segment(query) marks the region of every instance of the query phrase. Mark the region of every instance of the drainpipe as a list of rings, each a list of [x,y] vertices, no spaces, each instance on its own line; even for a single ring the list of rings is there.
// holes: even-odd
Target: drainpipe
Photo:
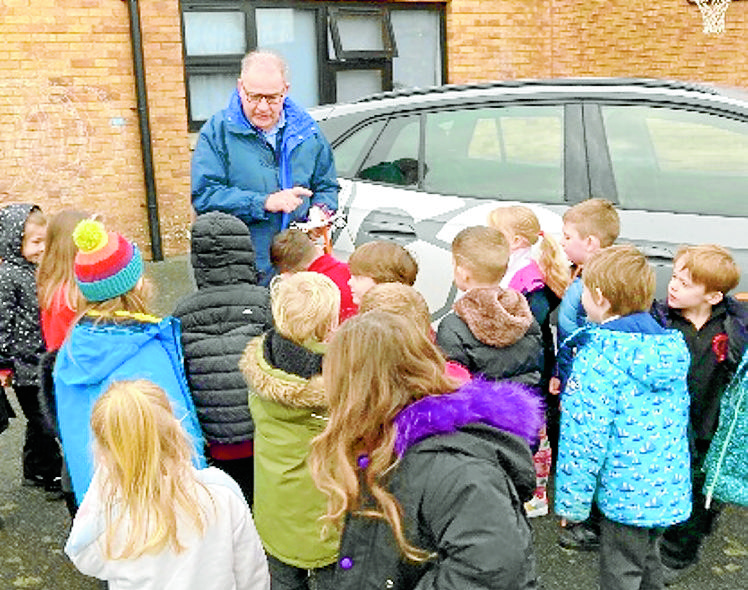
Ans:
[[[128,2],[131,42],[136,86],[137,102],[143,166],[146,191],[146,199],[151,247],[152,261],[162,261],[163,257],[157,199],[149,118],[147,101],[146,82],[139,9],[137,0],[122,0]]]

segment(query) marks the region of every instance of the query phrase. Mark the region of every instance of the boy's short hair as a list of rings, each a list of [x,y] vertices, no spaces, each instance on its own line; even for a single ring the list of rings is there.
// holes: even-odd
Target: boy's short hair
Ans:
[[[270,258],[271,262],[279,272],[294,272],[306,270],[315,257],[315,250],[313,242],[306,233],[298,229],[287,229],[276,234],[273,239],[270,250]]]
[[[586,264],[583,276],[584,285],[593,293],[597,291],[611,304],[610,314],[622,316],[649,310],[653,302],[655,290],[655,274],[646,257],[633,245],[618,245],[601,249],[592,255]]]
[[[501,231],[495,228],[486,226],[473,226],[461,230],[452,241],[451,249],[455,263],[469,271],[474,279],[482,283],[499,283],[506,272],[510,253],[508,241]]]
[[[431,318],[427,303],[421,294],[413,287],[400,283],[382,283],[374,286],[363,295],[359,307],[359,313],[375,310],[386,311],[413,319],[420,328],[430,337],[431,333]]]
[[[402,246],[392,241],[381,240],[366,243],[356,248],[347,262],[352,276],[364,276],[373,279],[375,283],[387,283],[392,282],[401,283],[412,286],[415,282],[418,271],[418,265],[412,254]]]
[[[299,345],[312,341],[320,342],[324,341],[337,324],[340,310],[340,291],[333,281],[326,276],[315,272],[302,271],[283,278],[279,277],[271,285],[271,304],[275,327],[280,334]]]
[[[563,215],[563,222],[572,224],[582,239],[591,235],[598,238],[602,248],[612,245],[618,237],[620,230],[620,223],[619,216],[612,202],[599,198],[593,198],[581,202],[569,208]]]
[[[729,251],[722,246],[710,244],[693,246],[680,246],[674,258],[674,265],[681,261],[683,268],[690,272],[692,282],[705,286],[706,292],[719,292],[726,294],[737,286],[740,280],[740,270]]]

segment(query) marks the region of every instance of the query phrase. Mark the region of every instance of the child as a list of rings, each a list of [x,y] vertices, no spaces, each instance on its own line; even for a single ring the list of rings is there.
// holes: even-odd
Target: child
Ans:
[[[686,380],[689,360],[687,347],[680,333],[660,327],[648,312],[654,296],[655,276],[644,255],[629,245],[604,248],[585,262],[582,302],[592,325],[573,336],[577,350],[562,401],[561,434],[556,476],[555,510],[569,524],[586,520],[594,499],[602,513],[600,541],[600,589],[605,590],[631,588],[663,588],[663,573],[658,549],[662,528],[685,520],[691,511],[688,439],[688,393]]]
[[[352,292],[354,304],[358,305],[366,291],[376,284],[391,282],[396,282],[413,286],[418,272],[418,265],[412,254],[402,246],[390,241],[383,240],[364,243],[355,249],[348,261],[351,276],[349,283]]]
[[[567,257],[576,268],[574,280],[565,292],[559,308],[558,319],[558,342],[562,342],[577,329],[585,325],[585,313],[581,301],[582,288],[581,273],[584,265],[592,254],[601,249],[612,245],[617,238],[620,230],[620,223],[617,211],[610,201],[598,198],[593,198],[581,202],[568,209],[563,216],[563,235],[562,246]]]
[[[321,246],[314,243],[307,233],[299,229],[289,229],[276,234],[271,245],[270,256],[272,263],[279,273],[288,274],[303,271],[317,272],[326,275],[336,284],[341,294],[341,305],[340,318],[341,322],[355,314],[358,308],[353,302],[353,297],[349,283],[351,276],[348,264],[338,260],[330,254],[325,254]]]
[[[499,230],[481,225],[462,229],[452,241],[452,250],[455,286],[466,293],[453,306],[453,312],[445,316],[439,324],[436,341],[448,358],[461,364],[473,375],[480,375],[492,380],[509,379],[536,386],[540,383],[543,355],[540,329],[524,296],[513,289],[504,289],[498,285],[506,270],[509,257],[509,249],[507,241]]]
[[[0,368],[5,370],[0,378],[0,386],[9,387],[12,383],[16,396],[27,421],[23,454],[23,484],[44,487],[47,491],[58,492],[60,487],[61,457],[55,437],[47,431],[39,401],[39,366],[44,347],[40,323],[35,277],[36,269],[43,255],[46,226],[46,219],[39,207],[31,204],[11,204],[0,209]]]
[[[81,295],[75,281],[74,270],[74,262],[77,248],[73,239],[73,232],[77,224],[89,216],[85,213],[74,210],[65,210],[52,217],[46,231],[44,255],[41,260],[37,277],[38,294],[41,313],[41,326],[47,351],[58,351],[76,317]]]
[[[565,292],[558,309],[557,330],[560,359],[557,363],[556,374],[550,379],[549,388],[550,395],[560,395],[571,368],[572,345],[562,349],[563,344],[569,336],[586,324],[586,313],[581,301],[583,286],[581,274],[588,259],[600,249],[611,246],[617,238],[620,230],[620,220],[613,204],[606,199],[594,198],[581,202],[568,209],[563,215],[563,235],[562,246],[567,257],[575,267],[574,279]],[[591,515],[587,521],[576,526],[564,527],[560,531],[559,544],[568,549],[595,550],[599,544],[599,525],[601,514],[593,503]]]
[[[267,553],[273,589],[302,588],[325,590],[337,590],[332,581],[338,546],[337,536],[322,541],[320,518],[324,513],[325,499],[314,486],[307,464],[310,440],[324,429],[327,403],[320,376],[326,341],[338,324],[341,294],[331,279],[319,273],[302,271],[280,279],[272,286],[272,306],[275,328],[250,342],[240,364],[250,388],[249,405],[255,425],[255,476],[254,511],[257,528]]]
[[[433,342],[436,335],[432,328],[429,310],[426,302],[422,295],[413,287],[399,283],[383,283],[374,286],[366,292],[362,298],[359,312],[363,313],[376,309],[401,315],[412,319]],[[471,380],[471,374],[461,365],[454,361],[446,361],[446,367],[447,375],[456,379],[461,383]]]
[[[146,286],[142,278],[143,262],[137,246],[115,232],[107,232],[102,223],[92,220],[83,220],[76,227],[72,236],[79,250],[75,259],[75,279],[86,302],[80,312],[81,316],[68,335],[57,356],[54,372],[54,383],[57,417],[61,441],[76,500],[79,504],[88,488],[93,472],[89,418],[95,402],[111,381],[138,378],[151,380],[166,391],[174,408],[175,414],[183,423],[194,444],[197,466],[204,466],[202,437],[184,373],[178,321],[173,318],[161,320],[146,314]]]
[[[570,282],[569,262],[561,248],[553,237],[543,232],[537,217],[530,208],[522,206],[508,206],[495,208],[489,215],[488,223],[503,233],[509,243],[510,253],[508,268],[499,286],[509,287],[519,291],[526,297],[531,310],[541,329],[544,358],[541,387],[545,393],[546,409],[546,430],[541,435],[541,444],[535,458],[540,480],[545,480],[550,473],[553,454],[557,448],[560,411],[558,396],[549,394],[548,388],[555,364],[555,344],[549,316],[560,302]],[[547,502],[541,485],[533,501],[538,505],[531,508],[530,515],[547,513]],[[537,262],[533,256],[533,249],[537,244],[539,256]]]
[[[748,333],[748,312],[743,305],[726,294],[739,284],[740,271],[728,251],[717,245],[684,246],[675,254],[673,274],[668,286],[667,305],[657,303],[652,312],[662,325],[679,330],[685,338],[691,357],[688,381],[691,404],[690,415],[692,463],[692,473],[694,485],[693,512],[689,520],[673,527],[665,532],[661,551],[668,581],[673,581],[698,561],[701,544],[712,530],[719,512],[718,505],[707,509],[702,491],[704,481],[703,462],[717,427],[721,396],[731,379],[745,350]]]
[[[330,403],[330,419],[323,433],[314,440],[309,464],[317,485],[328,497],[326,521],[343,529],[335,586],[336,590],[375,588],[407,590],[418,588],[536,588],[536,579],[531,529],[521,505],[532,495],[535,480],[528,443],[534,439],[542,420],[541,403],[520,383],[475,381],[460,386],[445,374],[443,355],[415,322],[396,314],[375,310],[351,318],[333,335],[324,364],[324,388]]]
[[[501,231],[508,243],[510,253],[507,270],[500,282],[501,287],[514,289],[525,295],[531,310],[541,329],[543,337],[544,361],[543,383],[547,384],[554,364],[555,348],[550,322],[550,313],[558,306],[569,284],[569,266],[568,261],[561,248],[553,237],[543,232],[537,217],[530,208],[521,205],[495,208],[489,215],[488,225]],[[539,243],[539,258],[537,262],[533,257],[532,247]]]
[[[108,581],[110,590],[130,588],[169,590],[202,590],[206,588],[230,588],[240,590],[265,590],[269,588],[267,564],[249,509],[236,483],[216,467],[197,471],[190,460],[194,444],[172,411],[165,391],[148,380],[114,382],[94,404],[90,424],[94,435],[97,468],[91,485],[75,518],[65,551],[79,570],[84,574]]]
[[[705,507],[709,509],[714,498],[724,502],[728,501],[748,508],[748,455],[745,451],[748,440],[748,351],[743,357],[733,379],[722,397],[718,427],[713,438],[704,462],[704,469],[706,480],[704,490],[705,498]]]
[[[40,363],[40,407],[47,432],[59,440],[56,418],[53,373],[57,352],[65,339],[76,318],[77,311],[82,304],[82,297],[75,281],[74,270],[74,262],[77,248],[73,239],[73,232],[77,224],[88,217],[86,213],[74,210],[63,210],[51,218],[46,230],[44,254],[39,265],[37,276],[37,288],[40,307],[41,328],[47,352],[42,357]],[[65,499],[68,510],[74,515],[76,505],[67,469],[63,462],[60,496]]]
[[[224,470],[239,484],[249,505],[253,504],[253,439],[254,427],[247,403],[246,384],[237,364],[250,339],[263,333],[273,325],[268,288],[257,285],[254,251],[248,227],[236,217],[222,212],[210,212],[197,217],[192,227],[191,260],[198,291],[180,300],[173,315],[181,321],[181,337],[188,381],[206,442],[211,464]]]

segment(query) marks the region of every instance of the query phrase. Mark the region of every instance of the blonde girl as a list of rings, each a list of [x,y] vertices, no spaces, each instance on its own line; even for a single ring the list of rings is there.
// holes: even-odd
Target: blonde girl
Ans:
[[[570,281],[570,265],[558,242],[550,235],[545,233],[541,228],[538,218],[530,208],[523,206],[510,206],[495,208],[489,215],[488,222],[489,226],[499,229],[506,237],[510,247],[510,258],[508,268],[500,286],[510,287],[524,293],[531,292],[546,285],[560,301]],[[531,249],[539,242],[537,262],[533,259]]]
[[[326,523],[343,528],[335,584],[335,589],[390,588],[397,590],[432,587],[487,589],[536,587],[531,531],[521,503],[532,495],[535,479],[528,442],[532,440],[542,420],[540,403],[527,387],[517,383],[476,381],[460,386],[445,374],[443,356],[421,327],[409,318],[376,309],[347,320],[332,337],[324,362],[323,381],[329,404],[329,420],[325,429],[313,442],[309,464],[316,484],[328,496]]]
[[[65,210],[52,217],[47,226],[45,241],[45,251],[37,273],[38,294],[41,313],[41,324],[46,347],[51,351],[59,349],[75,319],[82,300],[81,294],[75,282],[74,269],[75,256],[78,250],[73,239],[73,231],[78,223],[89,216],[85,212],[73,210]]]
[[[510,256],[507,270],[500,284],[503,288],[510,287],[524,294],[536,319],[540,325],[543,340],[544,362],[541,384],[543,392],[547,392],[555,361],[555,345],[550,323],[550,313],[558,306],[571,279],[569,263],[558,242],[551,236],[542,231],[538,218],[530,208],[523,206],[509,206],[496,208],[488,216],[489,225],[501,231],[509,242]],[[548,512],[547,484],[552,464],[552,449],[557,448],[559,415],[558,396],[546,396],[547,422],[540,435],[540,445],[534,457],[537,479],[537,487],[533,499],[525,506],[530,517],[545,516]],[[533,257],[532,249],[539,242],[537,262]]]
[[[114,382],[95,403],[91,418],[97,467],[92,483],[76,516],[65,550],[81,573],[109,581],[109,588],[200,589],[206,588],[264,590],[270,586],[264,554],[247,505],[237,484],[225,473],[215,468],[197,471],[192,464],[192,445],[186,432],[174,415],[165,391],[148,380]]]

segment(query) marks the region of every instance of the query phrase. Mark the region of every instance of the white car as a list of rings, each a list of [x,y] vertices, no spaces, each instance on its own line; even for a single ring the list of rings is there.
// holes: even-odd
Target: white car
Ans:
[[[457,293],[452,283],[450,244],[455,234],[466,226],[486,224],[488,212],[496,206],[518,202],[534,208],[545,230],[560,236],[560,215],[571,205],[591,197],[603,197],[615,202],[621,218],[620,242],[632,242],[648,255],[658,274],[658,296],[664,295],[674,253],[680,244],[717,243],[729,248],[744,271],[748,269],[748,93],[671,81],[639,79],[560,79],[543,81],[531,80],[384,93],[355,103],[321,106],[311,112],[333,146],[342,189],[338,200],[349,224],[333,233],[335,251],[345,256],[361,243],[375,239],[390,239],[407,246],[418,258],[420,269],[416,286],[425,296],[436,321],[448,311]],[[743,277],[738,291],[748,292],[748,277]]]

